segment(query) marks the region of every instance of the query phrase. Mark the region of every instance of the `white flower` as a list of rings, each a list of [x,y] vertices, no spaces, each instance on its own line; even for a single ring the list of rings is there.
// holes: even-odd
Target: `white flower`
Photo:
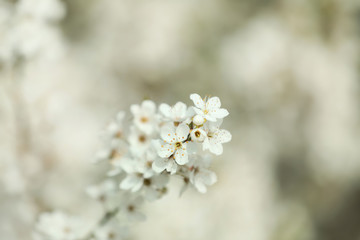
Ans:
[[[191,136],[191,140],[195,141],[196,142],[203,142],[207,137],[207,133],[201,128],[197,128],[192,130],[190,136]]]
[[[80,219],[73,217],[67,215],[62,212],[56,211],[57,212],[45,213],[41,214],[38,222],[36,226],[37,233],[45,240],[49,239],[54,240],[75,240],[83,238],[85,235],[87,230],[83,222],[80,221]]]
[[[190,181],[194,186],[200,193],[206,193],[207,190],[207,186],[213,185],[217,181],[217,177],[215,173],[205,168],[199,167],[194,167],[191,173],[190,174]]]
[[[108,223],[104,226],[98,227],[94,232],[94,234],[95,240],[120,240],[126,238],[128,235],[128,229],[125,227],[119,226],[119,222],[118,224],[116,221],[110,221],[112,222]]]
[[[144,201],[143,197],[139,196],[133,196],[129,194],[130,195],[125,195],[121,202],[120,203],[120,208],[119,212],[125,214],[126,217],[131,221],[143,221],[147,218],[146,217],[141,211],[140,213],[140,209]]]
[[[142,131],[149,135],[155,130],[156,120],[157,122],[156,115],[156,108],[155,103],[149,100],[146,100],[142,102],[141,106],[135,104],[131,105],[130,109],[134,117],[134,122],[137,127]]]
[[[125,116],[125,112],[121,111],[116,115],[116,116],[115,120],[111,122],[108,126],[106,133],[110,138],[120,139],[124,137],[124,128],[123,123]]]
[[[161,137],[164,141],[163,143],[159,144],[157,149],[158,153],[161,158],[168,158],[171,156],[173,156],[177,164],[182,165],[186,164],[189,160],[188,159],[187,143],[186,141],[188,137],[190,129],[184,122],[175,129],[172,124],[164,126],[160,132]]]
[[[173,106],[172,107],[167,104],[164,103],[159,106],[159,109],[160,113],[166,118],[164,119],[172,121],[176,124],[178,124],[187,118],[187,107],[184,103],[180,102],[178,102]]]
[[[204,150],[208,149],[210,152],[215,154],[216,155],[221,155],[223,152],[223,148],[222,143],[226,143],[230,141],[231,141],[232,137],[231,133],[228,131],[223,129],[219,129],[220,124],[221,126],[222,120],[218,120],[217,122],[210,122],[207,124],[205,124],[204,129],[205,127],[207,132],[207,136],[205,139],[203,143],[203,150]]]
[[[158,173],[160,173],[164,171],[165,170],[171,174],[175,174],[178,166],[174,160],[173,158],[158,158],[156,159],[155,159],[152,165],[153,170]]]
[[[117,188],[116,189],[116,185],[114,181],[108,179],[101,183],[97,185],[88,186],[86,189],[86,193],[91,197],[102,202],[106,201],[107,196],[110,194],[114,193]]]
[[[120,184],[120,188],[124,190],[131,190],[132,192],[143,191],[145,192],[145,197],[149,200],[154,200],[158,198],[162,195],[163,188],[165,187],[168,182],[168,176],[164,174],[154,175],[154,172],[151,167],[151,163],[149,166],[146,162],[136,161],[127,161],[125,165],[125,161],[122,168],[129,174],[125,178]]]
[[[221,119],[225,117],[229,114],[227,110],[222,108],[219,107],[221,107],[221,103],[219,98],[217,97],[212,97],[206,101],[205,101],[197,94],[191,94],[190,97],[196,107],[194,107],[194,110],[197,114],[202,116],[209,121],[215,122],[217,118],[218,119]]]
[[[145,151],[148,150],[149,147],[151,142],[150,140],[151,140],[150,136],[149,136],[135,127],[136,126],[132,126],[130,129],[130,133],[129,138],[130,148],[133,154],[137,156],[144,154]]]

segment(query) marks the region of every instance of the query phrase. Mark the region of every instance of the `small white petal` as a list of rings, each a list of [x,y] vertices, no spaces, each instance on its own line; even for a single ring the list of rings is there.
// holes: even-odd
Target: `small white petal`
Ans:
[[[209,99],[206,104],[206,109],[208,110],[219,109],[221,107],[221,103],[219,98],[217,97],[213,97]]]
[[[207,188],[204,183],[203,183],[200,181],[196,181],[194,185],[197,190],[201,193],[205,193],[207,192]]]
[[[210,114],[212,113],[207,113],[209,114],[205,114],[203,115],[205,119],[206,119],[211,122],[216,122],[216,118],[212,115]]]
[[[202,145],[203,147],[203,151],[204,151],[210,148],[210,145],[209,138],[206,138],[203,143]]]
[[[218,130],[215,134],[215,138],[216,138],[218,142],[222,143],[226,143],[231,141],[232,137],[231,133],[229,131],[222,129],[220,130]]]
[[[166,169],[168,165],[168,160],[163,158],[158,158],[160,159],[156,159],[152,164],[152,168],[155,172],[160,173]]]
[[[161,128],[160,135],[163,140],[169,143],[171,143],[175,142],[176,137],[175,134],[175,129],[173,125],[171,124],[172,125],[167,125]]]
[[[182,148],[177,150],[174,157],[175,157],[176,164],[177,162],[179,165],[183,165],[189,162],[188,158],[188,154],[186,150],[187,149],[183,150]]]
[[[184,123],[183,123],[179,125],[176,130],[177,137],[178,141],[185,141],[187,138],[189,134],[190,130],[190,128]]]
[[[206,115],[204,113],[203,110],[197,108],[193,108],[194,112],[199,115],[204,116]]]
[[[166,169],[168,173],[169,172],[171,175],[176,173],[178,166],[175,161],[171,160],[171,162],[170,160]]]
[[[133,174],[128,175],[122,182],[121,181],[120,188],[124,190],[128,190],[139,184],[140,181],[142,181],[142,179]]]
[[[201,109],[205,109],[205,104],[202,98],[197,94],[192,94],[191,93],[190,98],[193,102],[196,107]]]
[[[130,110],[133,115],[137,115],[140,111],[140,106],[136,104],[134,104],[130,106]]]
[[[156,106],[154,102],[150,100],[146,100],[142,102],[142,106],[141,106],[143,110],[147,113],[155,113],[156,109]]]
[[[131,190],[132,192],[136,192],[140,190],[140,189],[143,185],[143,178],[139,178],[139,181],[135,184]]]
[[[212,138],[211,137],[209,141],[210,145],[209,150],[216,155],[221,155],[223,152],[223,148],[222,144],[216,141],[216,139]]]
[[[226,109],[220,108],[222,109],[217,109],[209,110],[209,115],[213,116],[212,117],[220,119],[225,117],[229,115],[229,113]]]
[[[161,145],[159,149],[158,150],[158,155],[162,158],[167,158],[171,156],[173,154],[175,150],[175,146],[171,144],[167,144],[165,145]]]
[[[186,117],[187,107],[184,103],[180,102],[179,102],[177,103],[176,103],[172,109],[172,113],[174,120],[179,120],[179,121]]]
[[[159,109],[160,113],[164,115],[165,117],[170,118],[171,116],[171,108],[168,104],[162,103],[164,104],[160,104]]]

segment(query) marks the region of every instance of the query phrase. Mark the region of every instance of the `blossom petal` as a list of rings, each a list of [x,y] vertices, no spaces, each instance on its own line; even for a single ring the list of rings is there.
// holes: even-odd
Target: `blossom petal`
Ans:
[[[168,162],[168,165],[166,169],[168,173],[169,172],[171,174],[175,174],[177,170],[178,166],[175,161],[172,160]]]
[[[159,149],[158,150],[158,155],[162,158],[167,158],[171,156],[174,152],[175,150],[175,146],[172,144],[168,144],[164,145],[161,145]]]
[[[183,165],[189,162],[188,158],[188,154],[186,148],[182,148],[177,150],[174,157],[175,157],[175,160],[177,164],[182,165]]]
[[[231,133],[229,131],[222,129],[219,130],[215,132],[215,137],[216,141],[220,142],[221,143],[226,143],[230,141],[231,141],[232,137]]]
[[[174,143],[176,139],[175,133],[175,129],[173,125],[174,124],[169,124],[161,128],[160,133],[161,138],[165,141],[169,143]]]
[[[128,174],[125,179],[121,182],[120,187],[120,188],[124,190],[128,190],[133,188],[138,185],[139,185],[139,182],[142,183],[142,179],[133,174]]]
[[[136,104],[134,104],[130,106],[130,110],[131,112],[134,116],[138,114],[140,111],[140,106]]]
[[[206,103],[206,109],[209,110],[219,109],[221,107],[221,103],[219,98],[217,97],[213,97],[209,99]]]
[[[143,185],[143,178],[139,178],[139,181],[135,184],[131,190],[132,192],[136,192],[140,190],[140,189]]]
[[[209,143],[210,143],[210,147],[209,148],[210,152],[211,152],[216,155],[221,155],[223,152],[223,147],[221,143],[217,142],[214,138],[210,138]]]
[[[206,114],[203,113],[202,116],[206,119],[211,122],[216,122],[216,117],[213,116],[211,112],[210,112]]]
[[[150,114],[155,113],[156,109],[156,106],[154,102],[150,100],[147,100],[143,101],[141,106],[143,111]]]
[[[205,138],[205,139],[202,145],[203,147],[203,151],[204,151],[210,148],[210,145],[209,138]]]
[[[208,114],[215,118],[221,119],[229,115],[229,113],[226,109],[222,108],[220,109],[215,109],[209,110],[209,113]]]
[[[194,185],[197,190],[201,193],[205,193],[207,192],[207,188],[203,182],[199,181],[195,181]]]
[[[183,123],[179,125],[176,130],[177,139],[180,141],[185,141],[187,138],[189,134],[190,130],[190,128],[184,123]]]
[[[172,115],[175,121],[176,120],[181,120],[186,117],[187,108],[186,104],[185,104],[182,102],[178,102],[173,106],[172,111]]]
[[[202,182],[207,185],[212,185],[217,182],[217,177],[215,173],[211,171],[206,169],[202,169],[197,175],[197,180],[201,181]]]
[[[196,94],[192,94],[191,93],[190,98],[193,102],[196,107],[201,109],[205,109],[205,103],[201,97],[199,96],[201,95]]]
[[[204,113],[203,110],[196,108],[193,107],[194,112],[199,115],[204,116],[206,115]]]
[[[168,165],[168,160],[163,158],[158,158],[160,159],[156,159],[152,164],[152,168],[155,172],[160,173],[166,169]]]
[[[165,117],[170,118],[171,116],[171,108],[168,104],[162,103],[164,104],[160,104],[159,109],[160,113],[164,115]]]

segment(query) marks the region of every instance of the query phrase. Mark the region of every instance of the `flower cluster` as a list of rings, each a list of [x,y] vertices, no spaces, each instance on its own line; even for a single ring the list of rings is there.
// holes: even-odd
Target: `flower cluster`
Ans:
[[[128,227],[127,223],[144,220],[145,216],[141,211],[141,207],[145,200],[154,201],[160,198],[166,193],[169,180],[173,175],[183,178],[184,186],[180,191],[180,195],[189,187],[193,187],[201,193],[205,193],[208,187],[217,181],[216,174],[209,169],[211,161],[211,155],[220,155],[224,152],[222,144],[230,141],[232,136],[228,131],[220,128],[223,120],[229,113],[226,109],[221,108],[221,103],[219,97],[207,97],[203,99],[197,94],[191,94],[189,98],[193,101],[194,106],[187,107],[185,103],[179,102],[172,106],[163,103],[157,108],[153,101],[145,100],[139,105],[130,106],[131,117],[127,118],[125,112],[120,112],[103,133],[105,147],[96,155],[96,162],[106,162],[111,167],[107,173],[107,179],[102,183],[87,188],[87,193],[104,205],[106,212],[98,227],[91,232],[88,239],[122,239],[125,234],[117,234],[118,238],[99,237],[99,232],[110,231],[114,221],[118,221],[122,227]],[[74,240],[80,239],[80,236],[65,239]],[[100,236],[110,236],[105,234]]]

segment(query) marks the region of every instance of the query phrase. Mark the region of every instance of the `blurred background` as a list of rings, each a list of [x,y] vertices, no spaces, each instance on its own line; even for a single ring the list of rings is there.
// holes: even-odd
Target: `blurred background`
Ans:
[[[221,97],[222,105],[231,113],[222,126],[233,134],[232,142],[224,146],[224,155],[214,160],[213,169],[218,175],[218,181],[204,196],[191,189],[179,198],[180,182],[173,181],[169,194],[161,200],[146,205],[147,221],[133,228],[133,239],[224,240],[360,240],[360,104],[359,85],[360,2],[356,0],[139,0],[68,0],[60,2],[55,0],[32,0],[22,1],[0,0],[0,239],[15,240],[31,239],[31,231],[40,212],[61,209],[88,219],[98,219],[102,210],[98,204],[86,196],[84,188],[101,180],[106,170],[90,163],[99,145],[99,133],[119,110],[127,110],[130,105],[148,98],[158,103],[174,104],[179,100],[191,105],[189,94],[196,93]]]

